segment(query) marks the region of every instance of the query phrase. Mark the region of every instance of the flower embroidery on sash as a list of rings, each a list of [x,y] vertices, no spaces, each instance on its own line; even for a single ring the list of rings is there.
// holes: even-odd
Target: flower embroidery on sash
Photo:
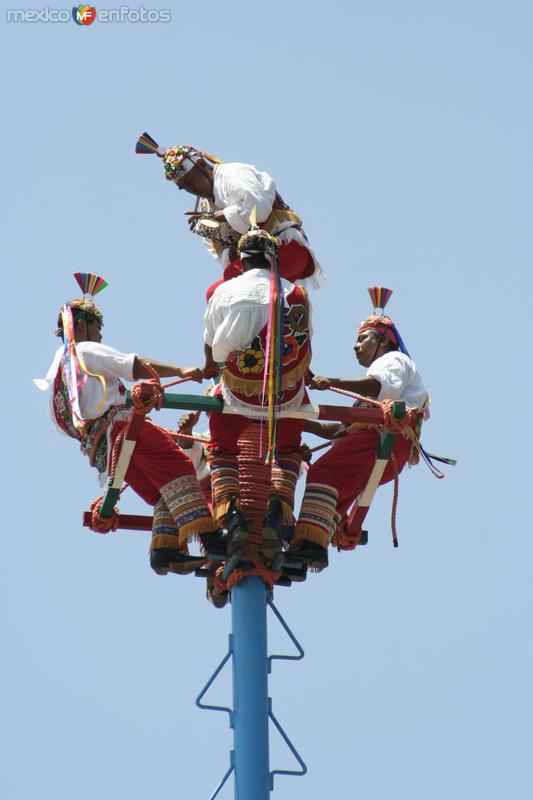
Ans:
[[[295,337],[290,334],[284,336],[283,366],[285,366],[295,361],[298,357],[300,347],[298,342]]]
[[[265,356],[259,337],[256,337],[249,346],[245,350],[241,352],[237,360],[237,363],[239,371],[244,374],[256,374],[261,372],[264,366],[265,360]]]
[[[302,305],[292,305],[285,317],[285,321],[293,333],[306,333],[308,328],[308,311],[306,307]]]

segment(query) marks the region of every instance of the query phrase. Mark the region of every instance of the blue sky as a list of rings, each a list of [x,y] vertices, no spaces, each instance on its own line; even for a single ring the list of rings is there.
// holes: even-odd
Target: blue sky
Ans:
[[[425,447],[460,459],[445,481],[435,481],[423,466],[402,476],[398,516],[400,548],[392,549],[389,527],[391,488],[382,489],[368,518],[370,545],[353,553],[332,554],[330,569],[301,585],[276,591],[275,602],[307,651],[303,663],[277,665],[271,683],[274,710],[309,766],[308,777],[277,779],[275,797],[312,800],[330,796],[406,800],[529,799],[533,792],[530,758],[532,728],[531,537],[527,403],[532,383],[527,354],[531,256],[532,114],[531,4],[524,2],[375,2],[221,4],[208,1],[199,6],[173,5],[169,24],[7,24],[3,3],[1,19],[4,123],[2,127],[5,384],[2,435],[4,443],[3,557],[0,561],[3,657],[0,791],[7,800],[207,798],[227,767],[231,738],[225,719],[198,712],[192,700],[225,652],[231,613],[207,605],[199,579],[155,576],[148,567],[146,534],[97,536],[80,527],[81,513],[97,494],[96,480],[73,442],[58,437],[47,421],[45,399],[30,380],[45,373],[57,343],[52,334],[59,305],[76,294],[73,271],[97,271],[110,282],[99,301],[106,318],[105,341],[121,349],[189,365],[201,361],[203,293],[218,271],[196,238],[189,235],[182,213],[193,206],[163,178],[160,162],[133,155],[136,136],[146,129],[164,145],[190,142],[227,160],[248,161],[272,174],[284,198],[302,215],[310,239],[329,276],[324,288],[313,294],[315,331],[313,369],[329,375],[360,375],[352,354],[354,328],[370,307],[365,287],[379,283],[395,289],[389,308],[433,396],[432,417],[424,431]],[[289,767],[292,760],[272,735],[272,767]],[[131,493],[122,502],[123,512],[146,512]],[[229,683],[224,678],[212,699],[229,699]],[[176,415],[162,411],[161,424],[174,425]],[[284,644],[273,626],[272,647]]]

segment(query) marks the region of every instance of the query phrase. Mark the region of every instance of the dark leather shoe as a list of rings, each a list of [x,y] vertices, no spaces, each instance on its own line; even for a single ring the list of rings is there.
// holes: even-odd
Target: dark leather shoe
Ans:
[[[201,556],[189,556],[176,549],[170,548],[160,548],[150,552],[150,566],[158,575],[165,575],[169,572],[180,574],[188,574],[194,571],[205,563],[205,557]]]
[[[207,599],[212,603],[215,608],[220,609],[226,606],[230,598],[230,591],[221,591],[215,587],[214,582],[212,577],[208,577],[206,591]]]
[[[306,562],[311,570],[319,572],[328,567],[328,553],[327,549],[313,542],[308,541],[304,539],[293,549],[291,549],[287,552],[287,556]]]
[[[263,522],[262,535],[262,552],[267,559],[274,560],[282,550],[283,520],[283,512],[281,502],[277,499],[271,499],[268,505],[266,514]]]
[[[224,541],[226,545],[227,554],[231,556],[238,550],[242,550],[246,543],[249,533],[250,523],[245,517],[239,509],[232,507],[226,516],[226,532],[224,536]]]
[[[224,537],[224,533],[223,528],[215,532],[200,534],[200,540],[206,555],[227,555],[226,544]]]
[[[295,555],[295,563],[293,563],[289,560],[286,559],[281,569],[283,576],[295,582],[301,582],[306,580],[308,568],[307,562],[298,563]]]

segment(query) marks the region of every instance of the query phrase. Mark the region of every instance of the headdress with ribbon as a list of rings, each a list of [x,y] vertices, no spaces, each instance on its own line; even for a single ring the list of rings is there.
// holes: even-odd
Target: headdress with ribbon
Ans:
[[[390,339],[395,346],[408,357],[409,353],[398,330],[392,320],[384,314],[384,309],[393,293],[392,289],[379,286],[368,287],[368,291],[374,308],[374,314],[364,319],[359,326],[357,332],[358,333],[366,329],[374,329]]]
[[[410,357],[409,353],[396,326],[390,318],[384,315],[383,311],[392,294],[393,290],[383,287],[376,286],[367,288],[374,308],[374,314],[363,320],[358,329],[357,333],[367,329],[374,329],[386,336],[396,345],[401,352]],[[427,452],[418,440],[417,449],[433,475],[439,478],[445,477],[445,473],[438,469],[432,461],[436,460],[453,466],[457,463],[455,459],[435,455]],[[424,420],[429,417],[429,396],[422,410]],[[422,420],[421,416],[417,428],[417,435],[419,438]]]
[[[168,148],[160,147],[154,139],[146,132],[139,137],[134,151],[138,154],[147,154],[151,155],[155,154],[163,159],[166,179],[174,181],[182,177],[193,168],[200,159],[204,159],[212,164],[221,164],[221,160],[209,154],[190,145],[180,145]]]
[[[278,266],[278,254],[279,244],[276,238],[260,228],[257,223],[257,210],[254,205],[250,218],[251,228],[240,239],[237,246],[241,259],[249,255],[264,255],[270,262],[269,308],[267,326],[265,359],[261,403],[263,407],[267,404],[268,436],[266,459],[267,463],[277,460],[277,450],[278,446],[277,425],[282,393],[283,354],[284,340],[283,332],[284,326],[284,296]],[[263,440],[261,427],[260,446],[260,457],[263,457]]]
[[[59,317],[59,325],[56,335],[62,336],[64,344],[62,359],[72,416],[72,421],[76,429],[81,431],[85,426],[86,421],[80,406],[80,393],[89,375],[99,380],[103,389],[103,397],[95,411],[99,411],[105,404],[107,391],[105,377],[97,373],[92,373],[87,367],[76,346],[75,333],[75,325],[81,318],[90,321],[96,319],[103,325],[103,315],[94,303],[92,297],[108,285],[106,281],[99,276],[89,273],[75,273],[74,276],[83,293],[83,297],[69,302],[62,306]]]
[[[89,321],[96,319],[103,326],[104,319],[102,313],[95,304],[92,298],[100,291],[104,289],[108,284],[104,279],[96,275],[89,273],[75,273],[74,276],[83,293],[83,297],[71,301],[67,304],[70,308],[73,318],[75,324],[80,318]],[[64,338],[64,330],[62,322],[62,312],[65,306],[61,307],[58,319],[58,326],[55,332],[56,336]]]

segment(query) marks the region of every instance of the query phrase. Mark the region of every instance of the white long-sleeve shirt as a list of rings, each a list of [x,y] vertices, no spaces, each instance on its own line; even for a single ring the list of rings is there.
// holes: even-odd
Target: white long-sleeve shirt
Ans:
[[[377,399],[381,401],[387,399],[395,401],[404,401],[410,408],[420,408],[424,406],[428,396],[420,374],[411,358],[398,351],[390,351],[376,359],[367,370],[367,376],[373,377],[381,383],[381,389]]]
[[[82,359],[89,372],[102,375],[106,383],[105,402],[98,408],[104,397],[104,389],[99,379],[89,375],[80,390],[80,408],[84,419],[88,420],[97,418],[104,415],[112,406],[122,405],[124,400],[119,388],[121,380],[133,381],[134,353],[125,354],[107,345],[100,343],[85,341],[77,343],[76,347],[78,354]],[[38,388],[46,390],[51,386],[59,369],[64,349],[62,345],[57,351],[45,378],[34,381]]]
[[[276,186],[271,176],[264,172],[260,172],[252,165],[237,162],[220,164],[214,167],[213,176],[213,190],[215,205],[218,210],[222,210],[227,221],[233,229],[242,234],[246,233],[250,227],[250,215],[255,206],[257,210],[257,222],[263,222],[270,216],[276,196]]]
[[[223,211],[226,220],[231,227],[240,234],[246,233],[250,227],[250,216],[254,207],[256,207],[258,223],[264,222],[271,215],[276,197],[276,185],[269,173],[258,171],[254,165],[237,162],[217,164],[213,171],[213,189],[214,203],[205,200],[206,209]],[[324,280],[324,272],[322,267],[303,232],[290,221],[283,221],[271,232],[277,237],[280,244],[288,244],[295,241],[310,252],[314,265],[314,271],[311,283],[318,288]],[[224,267],[229,263],[229,249],[225,249],[221,256],[209,243],[209,239],[203,239],[210,253],[216,258],[221,260]]]
[[[244,350],[265,326],[268,320],[270,276],[269,270],[255,268],[247,271],[242,275],[225,282],[216,289],[211,298],[204,316],[205,326],[204,341],[212,348],[214,360],[223,364],[231,352]],[[281,282],[285,300],[285,307],[287,307],[287,295],[294,289],[294,285],[282,278]]]

